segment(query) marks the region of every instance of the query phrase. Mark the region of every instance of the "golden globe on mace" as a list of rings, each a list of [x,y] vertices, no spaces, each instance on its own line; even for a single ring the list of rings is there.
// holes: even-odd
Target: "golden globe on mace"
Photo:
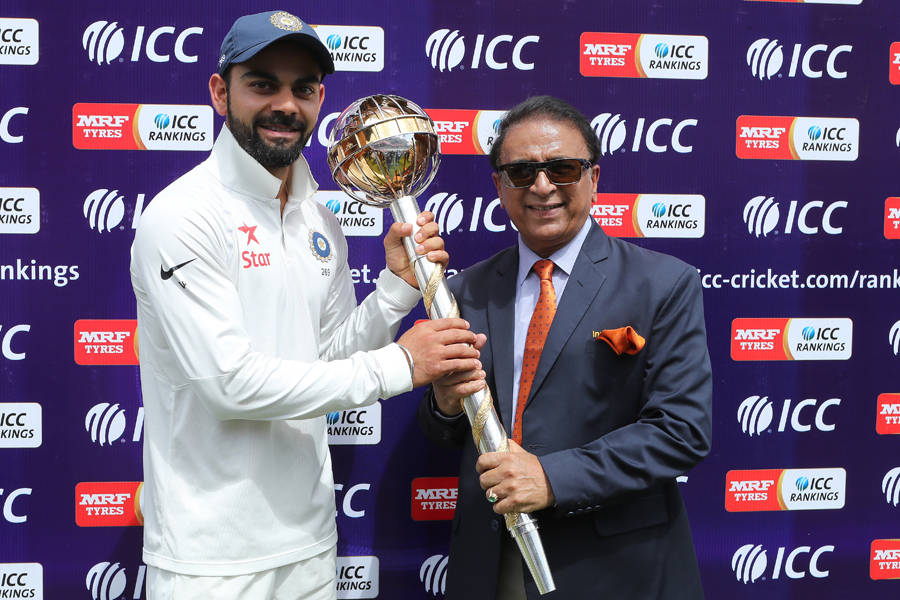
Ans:
[[[443,275],[444,266],[432,263],[415,252],[414,234],[419,230],[416,219],[420,211],[416,198],[433,179],[440,163],[440,142],[432,121],[421,108],[409,100],[394,95],[374,95],[357,100],[345,109],[337,119],[330,134],[327,161],[334,179],[345,193],[362,203],[380,208],[390,207],[394,221],[413,225],[413,235],[402,239],[424,299],[426,309],[431,319],[459,317],[459,309]],[[556,590],[542,545],[536,519],[525,513],[505,514],[507,528],[516,542],[541,594]],[[509,451],[508,439],[494,409],[490,389],[486,388],[461,400],[462,406],[471,424],[475,445],[480,453]]]

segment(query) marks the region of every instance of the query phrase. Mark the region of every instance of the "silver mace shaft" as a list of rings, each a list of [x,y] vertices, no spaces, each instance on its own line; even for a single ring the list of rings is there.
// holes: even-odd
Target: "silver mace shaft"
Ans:
[[[413,267],[418,284],[423,294],[426,310],[431,319],[460,317],[459,309],[443,275],[443,266],[429,261],[416,253],[414,237],[419,228],[416,222],[420,209],[414,196],[404,196],[393,201],[390,206],[394,221],[413,225],[413,235],[403,238],[404,245]],[[546,557],[538,530],[537,520],[528,514],[512,512],[505,515],[507,529],[515,540],[541,595],[556,590]],[[462,399],[462,406],[471,424],[473,438],[479,453],[509,451],[508,438],[494,408],[489,389],[486,385],[483,390]]]

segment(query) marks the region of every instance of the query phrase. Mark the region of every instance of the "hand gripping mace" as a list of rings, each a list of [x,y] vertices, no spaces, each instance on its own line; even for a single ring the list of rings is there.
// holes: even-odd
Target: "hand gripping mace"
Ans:
[[[413,225],[413,235],[402,239],[424,299],[425,307],[431,319],[460,317],[458,306],[446,282],[442,265],[432,263],[416,253],[414,237],[419,228],[416,222],[420,210],[415,197],[432,181],[440,162],[440,144],[432,121],[422,109],[410,101],[396,96],[374,95],[355,101],[338,117],[330,135],[327,160],[333,177],[344,192],[360,202],[381,208],[389,206],[395,221]],[[537,521],[529,514],[511,512],[505,515],[507,529],[515,540],[541,595],[556,590],[539,535]],[[509,451],[508,438],[494,408],[488,386],[482,390],[462,399],[461,404],[471,424],[473,438],[479,453]]]

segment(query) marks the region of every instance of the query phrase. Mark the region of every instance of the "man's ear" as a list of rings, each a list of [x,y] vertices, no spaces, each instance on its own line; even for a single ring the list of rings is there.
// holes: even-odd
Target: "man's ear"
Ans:
[[[211,98],[212,106],[221,117],[227,115],[227,85],[223,77],[215,72],[211,77],[209,83],[209,87]]]
[[[492,174],[492,178],[498,193],[498,197],[500,200],[501,206],[505,211],[503,190],[504,187],[501,181],[501,177],[500,173],[494,172]]]
[[[318,107],[320,111],[323,104],[325,96],[325,91],[324,84],[320,82],[319,93],[320,96],[319,101],[319,105]]]

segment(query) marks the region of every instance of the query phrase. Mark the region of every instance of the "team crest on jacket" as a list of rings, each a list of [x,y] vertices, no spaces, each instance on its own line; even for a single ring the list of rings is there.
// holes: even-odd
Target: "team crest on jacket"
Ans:
[[[328,262],[332,256],[332,252],[330,243],[324,235],[314,230],[310,230],[309,237],[310,247],[315,258],[322,262]]]

